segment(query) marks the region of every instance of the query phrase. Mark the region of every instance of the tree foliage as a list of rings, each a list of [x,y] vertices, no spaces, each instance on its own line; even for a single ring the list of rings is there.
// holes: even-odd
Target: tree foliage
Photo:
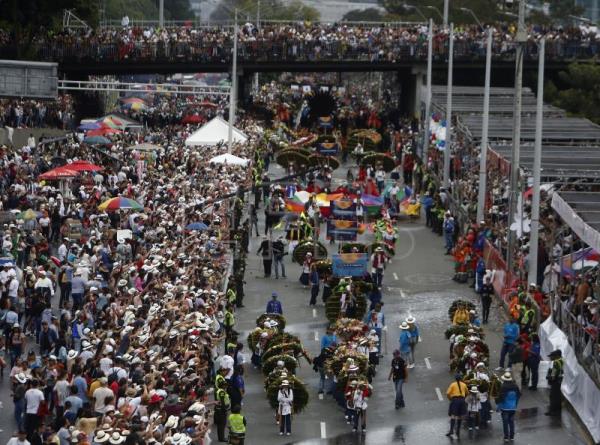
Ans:
[[[600,66],[593,64],[581,64],[575,63],[568,66],[567,70],[559,73],[559,80],[566,88],[560,89],[551,81],[547,82],[545,88],[545,99],[554,105],[564,109],[571,115],[588,118],[594,122],[600,124]]]
[[[294,0],[285,3],[279,0],[260,0],[260,20],[267,20],[313,21],[319,20],[320,14],[315,8],[306,5],[300,0]],[[258,2],[255,0],[222,0],[210,16],[212,21],[227,20],[233,20],[235,8],[238,10],[238,19],[253,22],[256,20],[258,9]]]
[[[347,21],[380,21],[384,19],[384,17],[380,10],[376,8],[368,8],[364,9],[358,9],[352,10],[348,12],[344,15],[342,20]]]
[[[158,20],[159,15],[158,4],[158,0],[106,0],[106,17],[112,19],[119,19],[125,15],[134,20]],[[189,0],[164,0],[165,20],[192,20],[194,15],[190,8]]]
[[[456,0],[450,2],[449,21],[456,24],[475,23],[473,16],[468,13],[461,10],[462,7],[470,9],[474,12],[480,21],[484,23],[493,23],[506,18],[500,13],[499,6],[500,2],[496,0]],[[384,7],[386,11],[398,20],[409,21],[423,21],[423,17],[415,9],[405,5],[415,5],[427,19],[432,18],[435,23],[441,23],[441,19],[440,14],[443,14],[443,10],[444,0],[432,0],[425,2],[418,1],[392,0],[379,0],[379,4]],[[437,13],[434,8],[435,8],[441,13]],[[432,6],[433,8],[428,8],[427,6]]]

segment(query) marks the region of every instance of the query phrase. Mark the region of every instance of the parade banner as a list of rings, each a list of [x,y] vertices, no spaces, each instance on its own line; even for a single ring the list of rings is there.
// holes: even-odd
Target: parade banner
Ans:
[[[333,128],[333,119],[329,116],[322,116],[324,117],[319,117],[318,120],[319,126],[322,128],[328,129]]]
[[[357,221],[343,220],[329,220],[327,224],[327,237],[332,238],[336,240],[351,241],[355,241],[357,237],[358,231],[358,225]]]
[[[331,213],[337,218],[348,220],[356,220],[356,205],[353,200],[347,199],[340,199],[338,200],[331,201]]]
[[[339,146],[337,142],[322,142],[317,145],[317,150],[321,155],[328,156],[333,156],[337,155],[339,150]]]
[[[357,277],[361,277],[367,274],[368,270],[368,255],[365,253],[347,253],[345,254],[334,254],[332,257],[332,268],[334,276],[341,277],[350,276]]]
[[[362,194],[361,200],[363,205],[366,209],[368,215],[375,215],[379,213],[384,202],[383,197],[374,195]]]

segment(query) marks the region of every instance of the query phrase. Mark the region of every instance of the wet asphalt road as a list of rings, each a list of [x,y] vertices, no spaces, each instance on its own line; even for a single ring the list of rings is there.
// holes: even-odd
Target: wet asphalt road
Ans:
[[[418,222],[400,222],[396,253],[384,276],[384,312],[388,328],[386,341],[387,353],[381,360],[373,385],[373,395],[369,402],[366,434],[354,433],[344,420],[343,411],[330,396],[318,397],[318,376],[306,362],[302,360],[298,375],[308,386],[310,397],[306,411],[293,417],[292,436],[280,437],[263,389],[263,378],[260,372],[249,367],[246,374],[246,393],[243,409],[248,421],[246,444],[346,445],[395,443],[420,445],[462,443],[495,444],[503,442],[502,427],[499,414],[493,414],[491,429],[476,431],[471,436],[464,430],[459,441],[445,437],[448,427],[446,389],[452,378],[448,366],[448,343],[443,334],[449,323],[447,310],[453,299],[462,298],[478,303],[475,292],[467,286],[452,282],[453,264],[451,258],[443,255],[442,239]],[[314,311],[308,305],[310,294],[299,284],[300,267],[285,256],[287,279],[263,279],[262,260],[256,254],[261,239],[256,237],[252,239],[247,270],[245,308],[238,311],[238,331],[243,332],[242,339],[255,325],[255,320],[264,310],[272,291],[278,292],[287,322],[286,330],[300,337],[312,357],[318,355],[320,340],[327,324],[322,305]],[[561,420],[544,416],[547,399],[547,390],[525,391],[517,415],[515,444],[531,445],[542,444],[586,444],[588,440],[575,421],[565,409]],[[405,409],[395,411],[393,386],[387,379],[392,350],[398,346],[399,324],[410,314],[416,318],[423,338],[416,351],[416,367],[409,371],[408,381],[404,384]],[[504,321],[502,309],[495,304],[486,331],[486,338],[491,350],[491,364],[497,366],[501,341],[501,326]],[[271,177],[283,176],[283,170],[279,166],[271,166]],[[259,229],[264,230],[261,207]],[[345,170],[340,169],[336,176],[345,175]],[[364,234],[361,239],[368,241],[371,236]],[[443,399],[439,400],[438,389]]]

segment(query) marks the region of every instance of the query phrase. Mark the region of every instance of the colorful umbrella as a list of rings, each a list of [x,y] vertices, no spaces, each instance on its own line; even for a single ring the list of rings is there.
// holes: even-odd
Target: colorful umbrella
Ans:
[[[87,131],[86,136],[88,137],[99,136],[103,136],[117,134],[121,134],[122,132],[121,130],[108,127],[104,127],[99,129]]]
[[[113,211],[121,209],[143,210],[143,206],[134,200],[127,198],[119,196],[119,197],[112,198],[104,202],[98,206],[98,209],[104,211]]]
[[[134,103],[144,103],[144,100],[140,98],[136,97],[129,97],[127,98],[121,99],[121,102],[125,104]]]
[[[205,120],[202,116],[194,114],[192,115],[188,115],[183,117],[181,121],[182,124],[195,123],[201,123]]]
[[[70,178],[78,176],[78,171],[72,169],[71,170],[68,165],[62,166],[48,171],[40,175],[38,179],[45,180],[55,180],[65,178]]]
[[[187,225],[185,229],[189,231],[203,231],[208,229],[208,226],[202,222],[195,222],[188,225]]]
[[[86,137],[83,142],[90,145],[110,145],[111,141],[105,137],[101,136],[93,136],[89,137]]]
[[[103,168],[88,161],[82,160],[77,160],[65,166],[66,169],[71,170],[78,172],[83,171],[99,171],[103,170]]]
[[[147,108],[145,104],[142,102],[135,102],[131,103],[124,103],[122,107],[126,109],[130,109],[136,111],[143,110]]]
[[[102,128],[102,124],[98,122],[87,122],[82,124],[77,128],[82,131],[95,130]]]
[[[116,129],[123,130],[126,128],[126,124],[120,120],[112,116],[108,116],[98,121],[99,123],[105,127],[111,128],[112,129]]]

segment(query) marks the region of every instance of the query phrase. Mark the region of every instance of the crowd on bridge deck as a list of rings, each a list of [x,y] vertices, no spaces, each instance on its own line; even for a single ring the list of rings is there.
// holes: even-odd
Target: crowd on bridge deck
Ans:
[[[14,406],[4,408],[11,411],[19,430],[19,443],[80,443],[201,445],[209,442],[206,435],[212,424],[214,367],[224,338],[224,320],[231,317],[242,292],[224,292],[232,260],[225,240],[234,235],[230,219],[234,209],[219,199],[247,185],[249,171],[239,166],[208,163],[210,158],[225,151],[224,145],[187,148],[183,142],[196,127],[178,123],[116,135],[106,153],[71,136],[65,141],[22,147],[0,146],[0,318],[3,332],[0,338],[0,371],[9,381]],[[74,168],[78,160],[94,163],[65,184],[40,180],[38,175],[59,164]],[[260,130],[252,119],[242,117],[238,124],[249,136],[249,143],[233,145],[232,154],[252,159]],[[140,143],[151,143],[160,147],[151,155],[145,150],[125,147]],[[185,229],[190,223],[203,224],[202,232]],[[119,200],[105,210],[98,206],[112,198]]]
[[[240,59],[251,61],[271,60],[308,61],[331,60],[364,60],[390,62],[426,57],[428,28],[423,25],[368,24],[320,23],[265,23],[258,27],[248,22],[241,26],[238,36],[239,41],[238,50]],[[138,61],[166,59],[183,61],[194,60],[218,63],[230,62],[233,42],[231,27],[208,26],[204,27],[183,26],[167,28],[126,26],[121,28],[80,29],[57,32],[41,32],[33,38],[33,46],[38,49],[38,57],[43,60],[81,59]],[[528,57],[537,55],[536,40],[544,34],[547,38],[546,56],[550,58],[588,58],[597,54],[599,35],[594,27],[582,26],[567,28],[550,28],[531,26],[528,31]],[[455,30],[455,56],[461,58],[482,57],[485,52],[485,31],[474,25],[456,25]],[[495,28],[493,49],[496,57],[514,57],[515,25],[499,23]],[[441,26],[434,29],[433,46],[434,56],[443,56],[447,53],[448,31]],[[9,41],[4,50],[15,41]]]
[[[0,99],[0,127],[10,127],[17,128],[34,127],[38,128],[49,127],[67,129],[72,129],[74,116],[73,103],[72,97],[68,94],[59,94],[57,101],[45,101],[29,99]]]

